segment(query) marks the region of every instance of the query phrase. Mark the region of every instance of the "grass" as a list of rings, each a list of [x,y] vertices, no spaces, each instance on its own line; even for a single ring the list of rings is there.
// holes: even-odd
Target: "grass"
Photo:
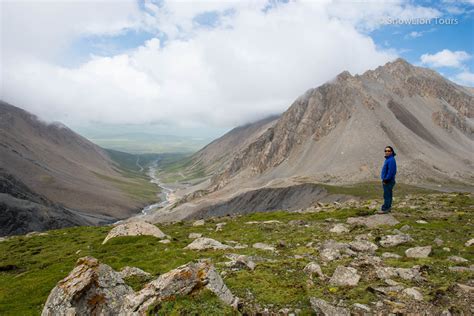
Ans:
[[[234,294],[244,301],[243,312],[251,313],[257,307],[277,311],[282,308],[300,309],[302,314],[308,314],[312,312],[309,302],[311,296],[321,297],[330,302],[344,301],[349,305],[356,302],[367,304],[378,300],[375,294],[367,290],[368,286],[382,283],[378,280],[368,280],[363,278],[357,287],[352,288],[332,286],[315,278],[312,284],[302,270],[309,261],[320,262],[316,244],[328,239],[349,242],[358,234],[367,233],[368,229],[356,226],[350,233],[338,235],[328,233],[328,229],[336,222],[344,222],[349,217],[368,213],[367,207],[362,205],[355,208],[333,208],[317,213],[291,213],[283,211],[250,214],[243,216],[220,218],[207,220],[204,226],[193,227],[191,223],[183,222],[159,226],[164,232],[173,238],[170,244],[159,243],[158,239],[147,236],[125,237],[112,239],[105,245],[101,244],[111,227],[77,227],[49,231],[47,236],[14,237],[0,243],[0,315],[39,315],[51,289],[72,270],[77,259],[84,256],[92,256],[118,270],[126,266],[136,266],[150,273],[155,277],[190,261],[202,258],[210,258],[218,270],[225,273],[224,281]],[[464,246],[465,241],[472,237],[474,215],[473,211],[474,203],[472,196],[465,194],[417,194],[397,199],[394,214],[401,223],[392,228],[380,228],[369,230],[376,240],[394,229],[410,224],[409,232],[415,242],[390,248],[378,248],[377,256],[387,251],[403,255],[407,248],[417,245],[433,245],[432,255],[426,259],[384,259],[386,266],[409,267],[418,264],[423,266],[427,280],[421,284],[400,280],[408,286],[419,286],[428,301],[434,299],[441,293],[450,300],[453,295],[448,289],[457,282],[463,283],[473,277],[473,273],[453,273],[448,270],[449,266],[457,265],[448,260],[449,256],[456,255],[464,257],[472,263],[474,258],[473,250]],[[230,308],[223,305],[212,293],[206,291],[166,302],[152,308],[150,314],[183,315],[205,314],[209,315],[236,314]],[[192,231],[225,243],[234,241],[251,247],[229,251],[193,251],[182,249],[192,241],[187,237]],[[231,252],[261,257],[264,261],[257,261],[257,267],[254,271],[242,270],[233,271],[222,264],[227,261],[225,254]],[[255,249],[251,245],[257,241],[277,245],[280,240],[288,246],[278,247],[276,253]],[[352,259],[343,259],[322,265],[323,272],[330,276],[338,265],[347,265]],[[278,220],[281,224],[245,224],[250,221],[261,221]],[[126,281],[137,290],[143,285],[143,281],[130,279]],[[304,220],[309,226],[295,226],[288,224],[292,220]],[[222,231],[214,231],[217,222],[227,222]],[[437,237],[445,241],[443,246],[436,246],[432,240]],[[425,219],[429,224],[417,224],[418,219]],[[449,247],[451,252],[444,251],[442,247]]]

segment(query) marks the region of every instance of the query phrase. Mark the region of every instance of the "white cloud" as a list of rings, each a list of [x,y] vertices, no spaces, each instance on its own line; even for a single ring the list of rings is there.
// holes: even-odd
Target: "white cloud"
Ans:
[[[474,73],[473,73],[469,71],[465,71],[456,75],[453,79],[456,82],[462,85],[473,86],[474,86]]]
[[[1,99],[23,107],[47,119],[67,122],[94,121],[106,123],[133,123],[162,122],[185,126],[205,124],[229,127],[285,110],[296,97],[308,89],[319,85],[344,70],[359,73],[384,63],[396,57],[391,50],[379,50],[370,37],[358,30],[377,26],[369,20],[379,21],[388,14],[420,15],[435,14],[431,11],[397,2],[388,2],[389,11],[378,4],[357,7],[363,19],[354,19],[356,12],[342,14],[340,4],[327,1],[280,4],[265,12],[266,1],[253,2],[201,1],[195,4],[180,2],[168,2],[161,6],[145,2],[146,12],[138,10],[136,3],[121,2],[118,9],[115,3],[99,2],[87,7],[88,1],[76,7],[47,2],[30,11],[26,7],[10,5],[4,33],[19,27],[19,40],[7,35],[8,51],[22,54],[11,54],[1,70],[3,80]],[[114,34],[130,28],[166,33],[167,40],[164,44],[155,38],[132,50],[113,56],[93,56],[89,61],[74,68],[61,66],[52,58],[73,39],[84,34]],[[194,16],[204,12],[219,12],[221,21],[216,28],[200,28],[193,22]],[[23,10],[29,11],[26,16],[21,18]]]
[[[420,59],[422,64],[425,64],[434,67],[447,67],[462,68],[465,61],[469,60],[472,56],[467,53],[468,52],[462,51],[453,51],[446,49],[438,52],[434,54],[423,54]]]

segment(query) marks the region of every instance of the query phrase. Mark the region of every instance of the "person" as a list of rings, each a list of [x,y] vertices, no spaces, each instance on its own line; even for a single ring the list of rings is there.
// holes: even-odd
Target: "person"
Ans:
[[[391,146],[385,146],[385,161],[382,168],[381,172],[381,176],[383,189],[383,193],[384,203],[381,208],[382,209],[376,213],[380,214],[386,214],[391,211],[393,194],[393,189],[395,185],[395,176],[397,171],[397,167],[396,162],[394,158],[396,154]]]

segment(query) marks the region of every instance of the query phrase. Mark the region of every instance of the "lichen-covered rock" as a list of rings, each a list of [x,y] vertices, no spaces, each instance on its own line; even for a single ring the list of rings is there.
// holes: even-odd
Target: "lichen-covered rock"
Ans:
[[[243,268],[248,269],[252,271],[256,268],[256,264],[249,256],[236,254],[229,254],[226,256],[232,260],[230,261],[225,263],[227,266],[236,269],[241,269]]]
[[[371,242],[366,240],[361,240],[357,241],[353,241],[349,243],[350,248],[355,251],[360,252],[365,252],[374,253],[378,248],[378,246]]]
[[[350,231],[348,227],[346,225],[342,224],[335,224],[330,230],[331,233],[341,234],[344,233],[348,233]]]
[[[317,276],[321,279],[325,279],[326,278],[321,269],[320,265],[314,262],[311,262],[307,264],[303,270],[304,272],[312,278],[314,274],[319,275]]]
[[[405,243],[413,241],[413,240],[410,235],[406,234],[397,234],[395,235],[391,235],[383,236],[380,241],[380,245],[383,247],[391,247],[399,245]]]
[[[351,267],[338,266],[333,274],[333,275],[330,280],[330,284],[338,286],[356,286],[358,283],[361,277],[356,269]]]
[[[141,235],[153,236],[162,239],[166,238],[166,235],[156,226],[146,222],[142,221],[135,221],[118,225],[111,230],[108,234],[104,240],[102,244],[104,244],[109,240],[116,237],[127,236],[143,236]]]
[[[427,246],[423,247],[416,247],[410,248],[405,251],[405,255],[409,258],[427,258],[431,252],[432,248],[431,246]]]
[[[115,272],[112,268],[107,265],[99,263],[97,259],[90,257],[85,257],[78,259],[76,266],[67,277],[57,283],[51,292],[46,302],[42,312],[42,316],[71,315],[116,315],[120,312],[123,296],[133,293],[132,288],[126,285],[119,273]]]
[[[413,299],[418,301],[422,301],[423,299],[423,295],[417,289],[413,288],[407,288],[402,291],[402,294]]]
[[[264,243],[256,243],[251,247],[258,249],[269,251],[275,251],[275,247]]]
[[[231,249],[233,247],[226,245],[225,245],[218,241],[211,238],[201,237],[196,239],[191,243],[183,249],[198,250],[214,249],[217,250]]]
[[[207,259],[196,263],[189,263],[179,267],[162,275],[155,280],[147,284],[141,291],[125,296],[120,313],[124,315],[145,315],[149,307],[163,301],[172,299],[177,296],[186,295],[201,289],[206,288],[213,292],[226,304],[236,307],[238,303],[238,298],[234,296],[224,283],[212,264]]]
[[[317,298],[312,297],[310,300],[311,306],[316,313],[319,314],[326,316],[350,316],[350,311],[346,308],[340,307],[336,307],[328,303],[324,300]]]
[[[380,267],[376,269],[376,273],[378,278],[383,279],[388,279],[394,277],[399,277],[405,280],[422,280],[423,278],[420,271],[420,267],[419,266],[415,266],[411,268],[404,268],[384,267]]]
[[[126,266],[119,272],[118,271],[119,274],[123,279],[131,277],[140,277],[146,279],[147,279],[151,278],[151,274],[142,270],[142,269],[136,267],[132,267]]]
[[[379,214],[375,215],[358,217],[351,217],[347,219],[347,224],[363,226],[365,226],[369,228],[375,228],[381,226],[387,225],[388,226],[393,226],[399,224],[399,222],[393,215],[389,214],[382,214],[378,215]]]

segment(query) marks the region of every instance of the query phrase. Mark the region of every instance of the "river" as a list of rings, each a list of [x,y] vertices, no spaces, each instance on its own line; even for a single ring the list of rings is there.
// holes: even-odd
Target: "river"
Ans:
[[[173,189],[165,186],[159,179],[156,174],[158,168],[157,166],[158,160],[155,160],[148,168],[147,175],[151,178],[150,182],[157,185],[160,189],[161,192],[157,195],[160,199],[160,202],[149,205],[143,208],[141,212],[144,215],[148,215],[157,209],[165,207],[169,205],[171,201],[169,196],[173,193]]]

